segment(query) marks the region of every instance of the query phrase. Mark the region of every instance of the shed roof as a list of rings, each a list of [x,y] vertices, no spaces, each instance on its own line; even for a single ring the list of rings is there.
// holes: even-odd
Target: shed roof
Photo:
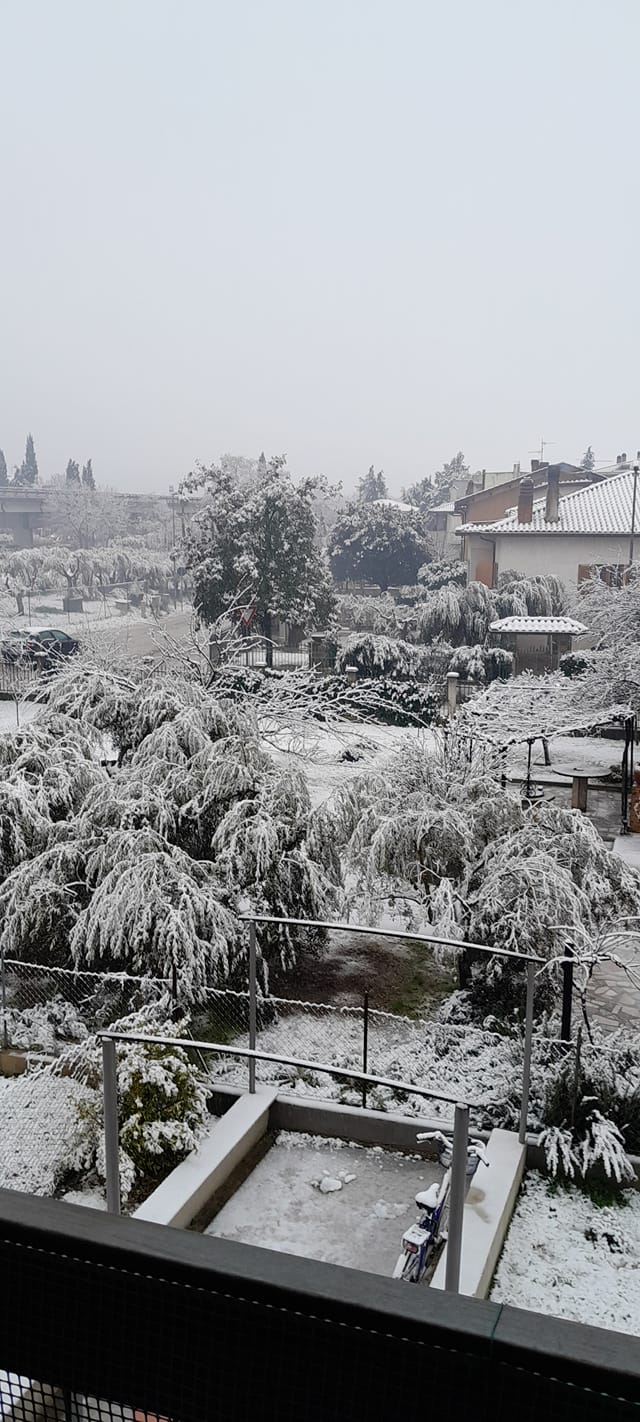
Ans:
[[[495,621],[490,624],[490,631],[516,633],[580,635],[586,633],[587,629],[585,625],[572,618],[560,616],[521,616],[513,615]]]

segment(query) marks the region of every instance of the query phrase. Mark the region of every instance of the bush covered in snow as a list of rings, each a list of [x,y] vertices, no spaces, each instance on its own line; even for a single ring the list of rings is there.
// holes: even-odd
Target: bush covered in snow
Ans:
[[[355,667],[360,677],[405,677],[411,675],[413,668],[413,649],[405,643],[378,635],[351,635],[340,649],[336,665],[338,671],[344,673],[350,667]]]
[[[154,1182],[165,1175],[197,1145],[203,1129],[209,1119],[204,1076],[190,1061],[185,1048],[162,1045],[120,1042],[116,1044],[116,1069],[119,1109],[120,1171],[122,1194],[125,1199],[138,1181]],[[101,1084],[101,1043],[92,1035],[78,1046],[66,1049],[48,1071],[53,1078],[69,1078],[96,1094],[83,1099],[79,1111],[82,1134],[82,1160],[85,1170],[96,1168],[100,1177],[105,1177],[103,1107]],[[177,1024],[168,1017],[166,1000],[119,1019],[113,1026],[125,1032],[188,1039],[188,1019]]]
[[[574,651],[563,654],[560,658],[558,663],[559,669],[566,677],[576,677],[584,675],[590,668],[593,662],[593,657],[586,653]]]
[[[355,631],[370,631],[378,635],[386,634],[393,636],[397,630],[396,606],[392,597],[386,594],[380,597],[369,597],[352,594],[341,594],[337,596],[336,617],[339,625],[346,628],[351,628]]]

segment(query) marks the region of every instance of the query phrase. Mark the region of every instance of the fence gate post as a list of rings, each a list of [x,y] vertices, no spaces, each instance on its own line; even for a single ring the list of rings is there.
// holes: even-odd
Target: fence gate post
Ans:
[[[365,989],[364,996],[363,1019],[363,1065],[362,1070],[365,1075],[368,1071],[368,1039],[369,1017],[369,992]],[[362,1090],[362,1105],[365,1109],[367,1105],[367,1088],[366,1083],[363,1083]]]
[[[104,1130],[107,1208],[108,1213],[120,1214],[119,1141],[116,1063],[116,1044],[112,1038],[102,1038]]]
[[[447,672],[447,705],[449,718],[452,719],[455,717],[458,701],[459,686],[460,678],[458,673],[454,672]]]
[[[571,1042],[573,981],[574,977],[573,955],[571,946],[567,946],[565,950],[566,960],[562,963],[563,979],[563,986],[561,1032],[561,1040]]]
[[[251,920],[249,926],[249,1049],[256,1051],[257,1021],[257,975],[256,926],[255,921]],[[255,1093],[256,1070],[255,1058],[249,1058],[249,1093]]]
[[[7,1009],[6,986],[6,970],[4,946],[0,954],[1,999],[2,1003],[2,1046],[4,1051],[8,1050],[9,1043],[8,1036]]]
[[[532,1044],[535,973],[535,965],[531,960],[527,965],[527,977],[524,1048],[522,1087],[522,1095],[519,1136],[520,1144],[524,1144],[526,1140],[531,1068],[531,1054]]]
[[[455,1108],[450,1190],[448,1233],[446,1250],[445,1289],[455,1293],[459,1292],[464,1206],[466,1192],[468,1156],[469,1106],[457,1104]]]

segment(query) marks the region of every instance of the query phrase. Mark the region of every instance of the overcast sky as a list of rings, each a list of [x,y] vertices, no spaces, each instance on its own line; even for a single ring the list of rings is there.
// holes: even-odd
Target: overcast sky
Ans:
[[[287,452],[292,470],[341,478],[348,490],[371,463],[385,469],[392,492],[463,449],[472,468],[509,468],[547,438],[549,457],[577,460],[589,442],[601,461],[640,447],[639,360],[639,0],[170,0],[0,0],[0,441],[10,466],[22,460],[26,432],[33,431],[42,479],[92,455],[97,480],[126,488],[165,489],[201,459],[208,463],[223,453]]]

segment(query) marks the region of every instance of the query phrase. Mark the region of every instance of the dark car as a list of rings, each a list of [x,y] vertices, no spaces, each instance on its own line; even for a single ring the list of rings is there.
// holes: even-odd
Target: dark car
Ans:
[[[23,628],[11,630],[2,640],[1,653],[6,660],[17,661],[27,659],[46,666],[54,665],[61,658],[75,654],[79,649],[79,642],[66,632],[56,628]]]

